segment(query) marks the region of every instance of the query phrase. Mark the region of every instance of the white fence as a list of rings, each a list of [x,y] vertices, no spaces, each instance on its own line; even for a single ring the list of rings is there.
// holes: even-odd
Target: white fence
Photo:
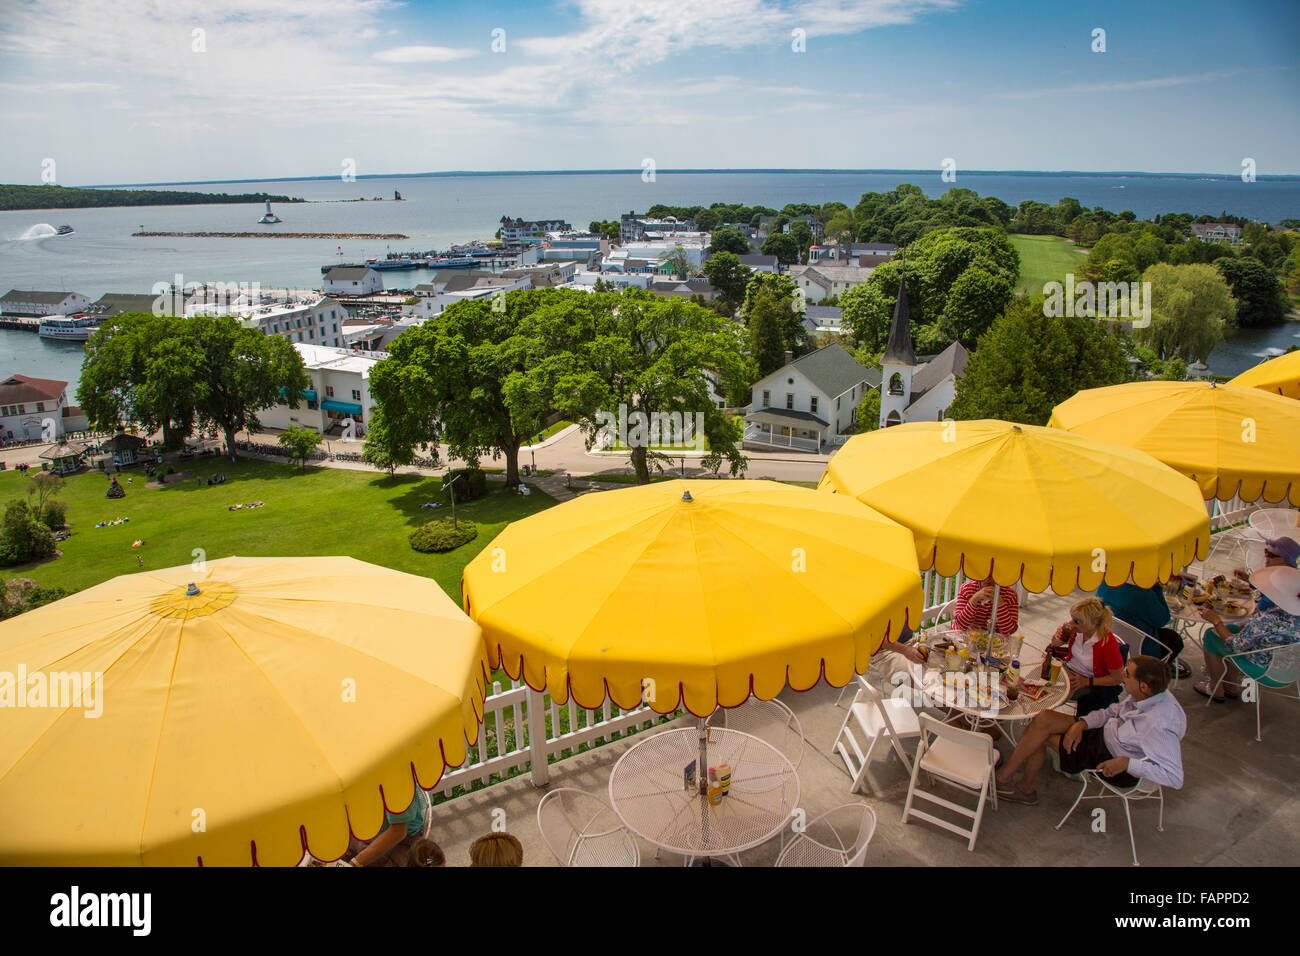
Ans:
[[[1207,511],[1210,516],[1210,525],[1212,533],[1242,522],[1246,521],[1257,505],[1263,502],[1258,502],[1249,504],[1242,501],[1238,495],[1225,502],[1213,499],[1207,503]]]
[[[776,448],[785,448],[816,453],[821,451],[819,439],[804,438],[791,435],[782,435],[773,431],[771,427],[765,428],[756,424],[747,424],[744,431],[743,441],[766,445]]]

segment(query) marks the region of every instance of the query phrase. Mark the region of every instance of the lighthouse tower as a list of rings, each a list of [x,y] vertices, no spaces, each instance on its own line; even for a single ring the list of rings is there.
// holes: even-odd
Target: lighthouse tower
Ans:
[[[916,368],[916,359],[911,338],[909,309],[904,275],[901,279],[887,346],[881,358],[882,376],[879,426],[883,428],[904,422],[912,389],[912,381]]]

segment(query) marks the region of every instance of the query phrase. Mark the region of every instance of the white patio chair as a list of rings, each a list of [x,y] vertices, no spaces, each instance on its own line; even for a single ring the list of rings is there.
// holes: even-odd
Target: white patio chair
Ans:
[[[1068,812],[1054,828],[1059,831],[1083,799],[1101,799],[1118,798],[1123,800],[1134,866],[1138,866],[1139,862],[1136,853],[1130,809],[1130,803],[1155,799],[1159,801],[1160,809],[1157,830],[1163,833],[1163,794],[1161,786],[1149,780],[1139,778],[1137,784],[1130,788],[1120,788],[1110,782],[1095,769],[1091,769],[1083,771],[1083,785],[1078,796]],[[1100,784],[1099,793],[1087,795],[1088,786],[1094,781]]]
[[[1285,536],[1300,542],[1300,511],[1287,508],[1265,508],[1253,513],[1249,520],[1250,527],[1262,538],[1267,540]]]
[[[1264,691],[1284,690],[1292,685],[1296,686],[1296,698],[1300,701],[1300,641],[1269,648],[1237,652],[1222,656],[1225,662],[1237,660],[1256,653],[1269,654],[1269,664],[1261,672],[1260,667],[1246,660],[1237,666],[1244,678],[1254,682],[1254,701],[1256,705],[1256,742],[1262,741],[1260,708]],[[1211,690],[1211,696],[1206,705],[1213,704],[1213,697],[1227,678],[1227,668],[1224,674]]]
[[[1170,664],[1170,687],[1177,687],[1177,668],[1175,662],[1170,658],[1174,650],[1159,639],[1124,621],[1115,618],[1112,623],[1111,630],[1119,640],[1128,646],[1129,650],[1128,659],[1141,654],[1144,641],[1150,640],[1162,649],[1161,659]],[[1121,699],[1126,695],[1122,691]]]
[[[750,734],[769,744],[785,756],[797,770],[806,749],[806,742],[799,719],[788,706],[776,699],[765,701],[752,697],[736,708],[717,708],[707,721],[708,725]]]
[[[796,833],[788,842],[783,838],[783,848],[776,862],[776,867],[863,867],[868,846],[874,834],[877,820],[874,811],[864,803],[850,803],[835,808],[810,821],[802,832]],[[832,815],[841,819],[838,827],[830,822]]]
[[[857,678],[858,690],[834,742],[833,750],[841,755],[852,781],[850,792],[861,792],[872,760],[882,753],[882,744],[887,740],[910,774],[912,769],[911,762],[902,744],[902,740],[920,737],[921,732],[917,714],[908,700],[893,697],[885,698],[862,675]]]
[[[557,788],[544,795],[539,803],[537,816],[539,829],[545,844],[563,867],[637,867],[640,863],[640,852],[634,836],[621,825],[611,809],[601,798],[577,788]]]
[[[965,730],[945,724],[926,714],[920,714],[920,739],[903,814],[904,823],[915,817],[957,834],[968,837],[968,850],[973,851],[986,803],[989,799],[997,810],[997,791],[994,777],[995,755],[992,738],[986,734]],[[973,809],[916,788],[920,771],[942,779],[958,789],[977,796],[977,804]],[[973,825],[969,830],[924,811],[913,809],[913,801],[920,798],[970,819]]]

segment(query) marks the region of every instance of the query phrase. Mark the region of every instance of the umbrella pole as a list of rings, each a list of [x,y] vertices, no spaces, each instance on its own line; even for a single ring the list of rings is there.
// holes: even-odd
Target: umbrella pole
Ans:
[[[709,837],[708,832],[709,826],[708,781],[707,748],[708,731],[705,718],[698,717],[698,728],[699,753],[697,766],[701,807],[702,837],[702,849],[707,846]],[[711,858],[706,856],[704,865],[709,865]]]
[[[993,637],[997,632],[997,614],[1000,597],[1000,587],[995,581],[989,626],[989,643],[986,654],[990,657],[993,653]]]

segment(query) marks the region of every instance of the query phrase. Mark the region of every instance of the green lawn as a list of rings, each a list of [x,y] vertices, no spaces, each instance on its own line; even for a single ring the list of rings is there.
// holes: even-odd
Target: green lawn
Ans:
[[[544,441],[560,431],[570,426],[572,422],[565,420],[561,420],[546,428],[541,434],[541,440]]]
[[[479,522],[480,533],[474,541],[448,554],[422,554],[410,548],[407,536],[420,523],[451,515],[438,478],[409,475],[395,476],[331,468],[306,468],[272,462],[208,460],[183,465],[204,477],[219,470],[229,477],[224,485],[208,487],[191,480],[160,489],[146,489],[143,472],[125,472],[119,477],[127,496],[116,501],[104,497],[107,484],[102,474],[75,475],[57,497],[67,502],[72,536],[60,544],[63,556],[39,565],[0,570],[0,578],[30,577],[39,584],[79,590],[124,573],[145,570],[192,563],[194,549],[202,547],[208,560],[229,556],[341,555],[433,578],[459,605],[462,568],[510,522],[553,505],[555,500],[535,489],[529,498],[510,494],[493,481],[487,498],[457,506],[457,515]],[[15,471],[0,472],[0,505],[26,492],[27,480]],[[265,507],[230,513],[227,505],[261,500]],[[130,522],[97,530],[95,523],[126,516]],[[442,502],[438,509],[420,509],[421,503]],[[145,539],[143,548],[131,548],[135,539]]]
[[[1009,239],[1021,257],[1021,267],[1017,290],[1024,291],[1031,296],[1042,295],[1044,284],[1050,281],[1064,281],[1064,275],[1075,270],[1086,257],[1086,252],[1062,237],[1009,234]]]

